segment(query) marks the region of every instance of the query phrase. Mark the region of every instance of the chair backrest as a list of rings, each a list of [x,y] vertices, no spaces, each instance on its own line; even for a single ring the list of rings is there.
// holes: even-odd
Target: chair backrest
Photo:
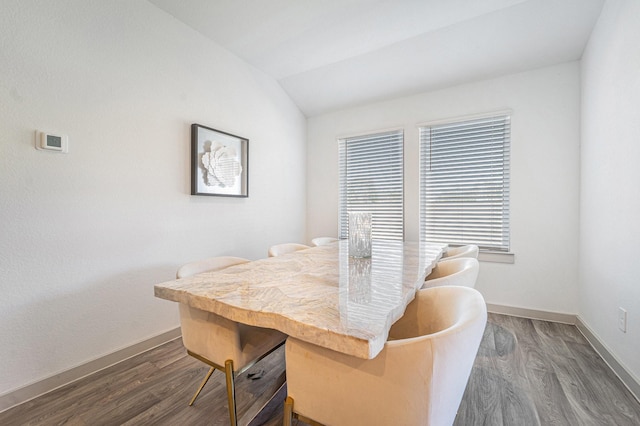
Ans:
[[[458,247],[449,249],[443,254],[443,259],[450,259],[463,257],[478,258],[479,251],[479,247],[476,245],[466,245]]]
[[[180,267],[177,272],[176,276],[178,279],[209,271],[214,271],[238,264],[250,262],[248,261],[250,260],[242,258],[229,256],[224,256],[220,257],[214,257],[188,263]]]
[[[312,247],[303,244],[293,243],[285,243],[276,245],[270,247],[268,251],[268,257],[274,257],[301,250],[307,249]]]
[[[338,238],[330,237],[317,237],[312,239],[312,244],[315,246],[319,246],[329,244],[340,240],[336,239]]]
[[[470,287],[475,287],[479,271],[479,263],[475,258],[462,258],[444,259],[437,263],[430,274],[426,279],[423,287],[432,287],[450,285]]]
[[[387,345],[400,347],[410,344],[412,336],[425,336],[416,340],[424,339],[430,342],[430,364],[431,370],[428,417],[419,424],[444,425],[453,424],[459,406],[462,399],[485,328],[487,319],[486,304],[481,294],[476,289],[454,286],[446,286],[420,290],[413,302],[409,304],[402,318],[393,325],[390,331],[390,340]]]
[[[226,359],[236,360],[242,357],[239,324],[209,312],[205,311],[180,303],[179,307],[183,345],[190,351],[222,365]],[[249,259],[227,256],[209,258],[188,263],[179,268],[176,275],[178,279],[188,277],[200,273],[219,270],[235,265],[249,262]]]
[[[291,338],[286,343],[287,380],[288,394],[293,400],[293,411],[324,424],[367,424],[452,425],[466,386],[485,327],[487,315],[484,299],[476,290],[464,287],[439,287],[420,291],[409,305],[403,317],[392,326],[388,340],[378,356],[370,360],[363,360]]]

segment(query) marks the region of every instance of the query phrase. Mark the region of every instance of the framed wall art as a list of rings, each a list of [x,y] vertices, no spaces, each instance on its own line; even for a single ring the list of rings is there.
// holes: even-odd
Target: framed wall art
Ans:
[[[191,174],[192,180],[191,195],[204,195],[242,197],[248,197],[248,139],[237,136],[197,124],[191,124]]]

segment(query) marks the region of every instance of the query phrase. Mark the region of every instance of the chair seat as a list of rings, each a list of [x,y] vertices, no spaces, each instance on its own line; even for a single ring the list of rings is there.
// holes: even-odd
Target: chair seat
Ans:
[[[183,332],[183,343],[192,352],[223,367],[227,360],[232,360],[236,371],[242,370],[245,366],[285,341],[286,335],[276,330],[243,324],[232,321],[213,313],[194,308],[184,304],[180,304],[180,314]]]

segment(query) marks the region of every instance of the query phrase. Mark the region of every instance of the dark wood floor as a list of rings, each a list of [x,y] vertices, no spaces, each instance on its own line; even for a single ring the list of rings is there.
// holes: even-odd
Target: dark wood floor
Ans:
[[[454,425],[640,425],[640,404],[599,357],[574,326],[491,314],[472,374]],[[216,371],[193,407],[188,407],[187,403],[208,368],[198,361],[188,356],[178,339],[11,409],[0,414],[0,425],[228,425],[224,376]],[[248,410],[248,402],[260,394],[273,391],[275,384],[285,369],[282,348],[237,379],[238,412],[240,417]],[[253,424],[282,425],[282,392],[279,399],[265,410]],[[247,375],[265,370],[265,376],[252,381]]]

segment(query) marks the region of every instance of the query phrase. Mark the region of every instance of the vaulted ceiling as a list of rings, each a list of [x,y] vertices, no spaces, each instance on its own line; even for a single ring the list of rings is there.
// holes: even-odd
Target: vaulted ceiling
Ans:
[[[445,87],[580,59],[605,0],[148,0],[152,3],[277,80],[307,117],[347,107]]]

